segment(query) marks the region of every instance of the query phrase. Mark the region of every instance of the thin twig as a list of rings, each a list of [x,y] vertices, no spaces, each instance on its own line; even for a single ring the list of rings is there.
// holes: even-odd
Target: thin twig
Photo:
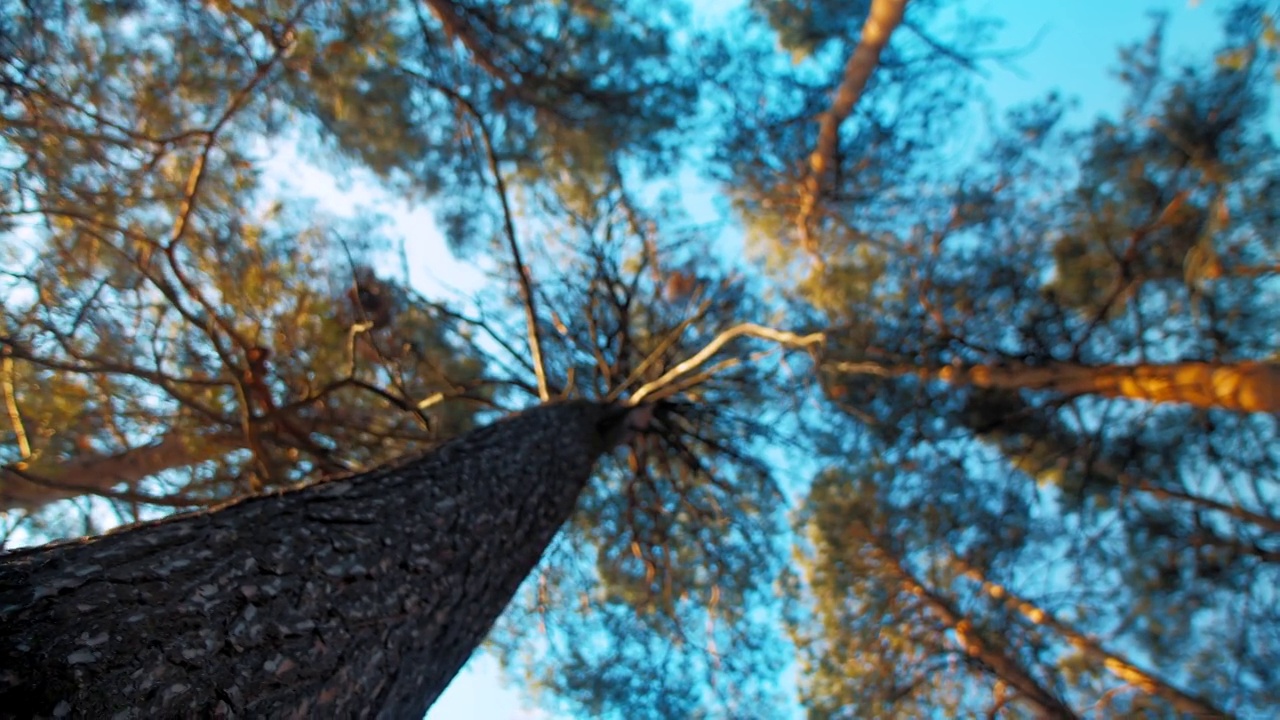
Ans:
[[[526,317],[528,338],[533,369],[536,377],[539,397],[544,403],[550,399],[550,393],[543,356],[531,276],[520,251],[505,183],[490,130],[483,116],[473,104],[454,90],[434,81],[422,74],[406,68],[400,68],[409,74],[420,79],[467,111],[478,128],[485,147],[489,169],[494,179],[502,210],[504,234],[517,272],[519,290]]]

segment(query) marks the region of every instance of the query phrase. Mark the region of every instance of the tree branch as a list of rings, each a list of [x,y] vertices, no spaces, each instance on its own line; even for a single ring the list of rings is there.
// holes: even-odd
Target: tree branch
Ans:
[[[978,659],[998,678],[1007,683],[1046,717],[1067,720],[1078,718],[1077,714],[1054,692],[1040,683],[1006,647],[996,644],[976,627],[972,619],[959,610],[953,602],[924,585],[902,562],[896,553],[891,552],[874,532],[861,523],[853,523],[850,534],[863,542],[882,563],[884,568],[912,595],[920,599],[925,607],[953,632],[956,641],[967,656]]]
[[[24,460],[31,455],[31,449],[17,400],[13,379],[14,375],[14,364],[10,348],[6,345],[3,350],[2,368],[3,376],[0,380],[5,398],[6,407],[11,425],[15,434],[19,449],[20,457]]]
[[[680,363],[658,378],[640,387],[630,398],[628,402],[632,404],[638,403],[650,394],[662,388],[679,377],[701,365],[727,343],[741,336],[749,336],[772,341],[792,347],[807,347],[823,343],[826,337],[824,333],[817,332],[802,336],[788,331],[782,331],[752,323],[744,323],[724,331],[691,357]]]
[[[58,464],[35,462],[23,462],[0,468],[0,507],[33,509],[57,500],[87,494],[112,495],[111,488],[119,484],[132,485],[166,470],[190,466],[220,458],[230,451],[245,447],[246,442],[240,432],[226,431],[192,439],[171,429],[156,442],[108,455],[82,451],[74,460]]]
[[[502,210],[504,235],[511,253],[517,274],[519,292],[526,317],[528,340],[533,368],[537,383],[539,399],[545,402],[550,399],[550,395],[537,318],[531,275],[522,257],[515,231],[512,213],[504,179],[500,169],[499,160],[492,138],[492,134],[480,111],[467,99],[455,91],[419,73],[406,68],[401,68],[407,73],[421,80],[463,108],[472,118],[480,132],[486,153],[489,169],[494,179]]]

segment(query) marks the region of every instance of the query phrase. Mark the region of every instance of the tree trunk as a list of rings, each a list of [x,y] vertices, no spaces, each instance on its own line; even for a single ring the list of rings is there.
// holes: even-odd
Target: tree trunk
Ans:
[[[804,249],[816,255],[818,251],[817,241],[813,237],[815,217],[828,174],[834,174],[841,125],[849,117],[864,91],[893,32],[903,21],[907,0],[872,0],[857,46],[846,62],[843,76],[830,108],[821,114],[818,138],[815,149],[808,158],[809,171],[801,186],[797,227]]]
[[[855,525],[852,534],[864,542],[881,561],[888,575],[892,577],[908,592],[919,599],[954,635],[957,642],[965,654],[978,660],[990,670],[994,677],[1006,683],[1035,709],[1037,717],[1059,720],[1074,720],[1079,717],[1061,698],[1038,682],[1013,655],[984,639],[977,633],[971,620],[960,612],[951,602],[926,587],[864,527]]]
[[[1098,641],[1059,620],[1051,613],[1018,596],[1004,586],[990,582],[980,571],[952,555],[952,560],[965,576],[979,584],[983,593],[1015,610],[1034,624],[1049,628],[1061,636],[1088,659],[1120,680],[1148,694],[1163,699],[1179,712],[1195,718],[1225,718],[1229,716],[1206,699],[1189,694],[1151,673],[1140,668],[1120,653],[1106,650]]]
[[[943,367],[938,376],[954,384],[973,384],[981,387],[1005,389],[1046,389],[1073,395],[1093,394],[1109,397],[1122,397],[1158,403],[1184,403],[1203,408],[1219,408],[1247,412],[1280,412],[1280,365],[1257,362],[1232,363],[1183,362],[1164,365],[1110,365],[1094,366],[1055,364],[1042,367],[1016,366]]]
[[[1280,363],[1246,361],[1232,364],[1189,361],[1162,365],[1083,365],[1056,363],[1040,366],[1000,364],[920,368],[907,365],[887,365],[874,362],[831,362],[827,367],[837,372],[892,377],[915,375],[927,380],[938,379],[960,386],[966,385],[1003,390],[1048,390],[1070,395],[1095,395],[1142,400],[1155,403],[1183,403],[1203,408],[1218,408],[1243,412],[1280,412]]]
[[[0,556],[0,715],[76,717],[355,717],[420,718],[481,641],[572,510],[597,458],[617,441],[630,415],[616,406],[575,400],[541,406],[450,441],[422,456],[359,475],[237,501],[220,508],[143,524],[95,539],[59,543]]]

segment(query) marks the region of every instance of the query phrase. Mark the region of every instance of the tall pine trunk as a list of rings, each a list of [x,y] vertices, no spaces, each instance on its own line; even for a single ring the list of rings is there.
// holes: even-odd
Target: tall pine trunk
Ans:
[[[893,365],[870,362],[833,362],[827,367],[839,373],[893,377],[915,375],[926,380],[938,379],[955,385],[1010,390],[1047,390],[1069,395],[1092,395],[1148,401],[1154,403],[1183,403],[1202,408],[1217,408],[1242,412],[1280,413],[1280,363],[1245,361],[1230,363],[1187,361],[1168,364],[1120,365],[1082,365],[1067,363],[1052,363],[1034,366],[1015,363],[946,366],[938,368],[921,368],[910,365]]]
[[[939,373],[940,378],[958,385],[971,384],[988,388],[1011,389],[1045,389],[1072,395],[1094,394],[1109,397],[1136,399],[1157,403],[1183,403],[1203,408],[1218,408],[1246,412],[1280,412],[1280,364],[1246,361],[1233,364],[1188,361],[1164,365],[1112,365],[1088,366],[1057,363],[1037,367],[1012,365],[945,367]]]
[[[1009,648],[1002,646],[1004,638],[995,634],[985,635],[976,631],[972,620],[964,615],[955,603],[925,585],[907,569],[899,556],[893,553],[865,527],[855,523],[851,535],[863,542],[879,560],[888,580],[918,599],[941,623],[966,655],[977,660],[991,676],[1006,684],[1029,705],[1034,709],[1036,717],[1046,720],[1074,720],[1079,717],[1061,697],[1038,681]]]
[[[616,407],[581,400],[541,406],[445,443],[421,457],[359,475],[242,500],[217,509],[174,517],[87,540],[59,543],[0,556],[0,715],[78,717],[355,717],[420,718],[481,641],[573,509],[598,457],[618,438],[627,415]]]

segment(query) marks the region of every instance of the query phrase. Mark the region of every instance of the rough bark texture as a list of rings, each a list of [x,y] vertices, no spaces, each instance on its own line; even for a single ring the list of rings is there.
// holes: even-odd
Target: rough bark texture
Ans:
[[[572,510],[596,460],[617,438],[627,413],[608,405],[578,401],[541,406],[441,445],[424,456],[363,474],[240,501],[214,510],[175,517],[91,539],[23,550],[0,556],[0,715],[75,717],[357,717],[420,718],[480,642]]]

